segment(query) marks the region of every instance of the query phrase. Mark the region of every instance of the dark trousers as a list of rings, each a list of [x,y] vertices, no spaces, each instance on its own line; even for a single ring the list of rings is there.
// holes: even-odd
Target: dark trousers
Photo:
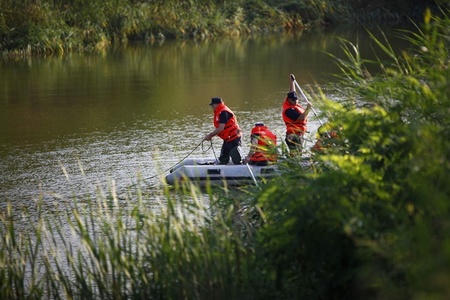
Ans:
[[[241,164],[242,157],[241,150],[241,137],[240,137],[228,142],[224,141],[221,149],[221,153],[219,159],[219,163],[222,164],[228,164],[231,156],[231,158],[234,164]]]
[[[286,143],[290,151],[290,153],[291,155],[296,154],[301,154],[303,146],[303,140],[304,142],[303,136],[299,135],[291,134],[287,134],[285,140]]]

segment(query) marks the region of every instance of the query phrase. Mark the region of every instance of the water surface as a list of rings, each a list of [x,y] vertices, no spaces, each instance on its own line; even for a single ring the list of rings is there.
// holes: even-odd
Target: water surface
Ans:
[[[308,31],[243,38],[200,41],[183,41],[146,44],[134,44],[112,49],[102,54],[71,54],[61,57],[33,58],[23,61],[9,61],[0,63],[0,205],[4,206],[7,199],[20,206],[41,197],[48,201],[61,201],[75,195],[91,194],[98,187],[107,189],[112,180],[122,192],[142,178],[154,189],[162,187],[161,178],[171,166],[187,155],[194,157],[210,157],[219,152],[221,141],[215,137],[212,149],[201,142],[204,135],[212,131],[212,111],[209,105],[210,97],[220,96],[235,113],[244,132],[244,152],[248,151],[248,137],[254,122],[264,122],[277,133],[280,141],[284,138],[284,125],[280,116],[281,106],[289,85],[289,73],[295,74],[298,82],[305,91],[315,88],[322,88],[330,98],[338,98],[339,86],[332,74],[339,71],[329,53],[343,57],[339,36],[355,43],[364,56],[373,57],[372,43],[365,29],[347,28],[323,31]],[[311,137],[318,126],[318,120],[312,116],[310,122]],[[395,40],[394,46],[402,48],[407,46],[400,40]]]

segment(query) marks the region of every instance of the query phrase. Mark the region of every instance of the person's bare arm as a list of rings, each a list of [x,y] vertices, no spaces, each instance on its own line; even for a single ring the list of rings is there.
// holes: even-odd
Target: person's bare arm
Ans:
[[[299,115],[298,119],[301,120],[302,120],[306,119],[312,107],[310,103],[308,103],[306,108],[304,112],[303,113]]]
[[[290,74],[290,81],[291,79],[290,84],[289,90],[290,92],[294,92],[296,91],[295,86],[295,76],[292,74]]]
[[[245,157],[243,162],[246,163],[248,163],[249,162],[251,157],[254,153],[256,150],[258,142],[258,137],[254,136],[253,136],[251,140],[251,143],[249,152],[247,156]]]
[[[210,141],[213,137],[217,135],[224,130],[225,126],[225,123],[220,123],[218,127],[213,131],[205,136],[204,140]]]

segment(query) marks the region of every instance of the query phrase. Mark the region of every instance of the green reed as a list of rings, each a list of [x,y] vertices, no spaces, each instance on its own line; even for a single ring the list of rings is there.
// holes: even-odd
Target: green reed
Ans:
[[[252,226],[245,217],[240,217],[239,228],[234,228],[236,216],[233,204],[222,200],[220,210],[204,203],[212,204],[218,199],[211,192],[206,200],[203,193],[194,186],[183,186],[176,192],[166,190],[166,198],[151,209],[138,189],[129,200],[118,199],[113,184],[108,194],[99,191],[95,199],[73,199],[73,207],[56,213],[44,213],[43,203],[37,203],[38,216],[32,217],[25,211],[22,218],[30,218],[29,226],[18,229],[17,224],[21,224],[10,208],[2,215],[0,231],[2,237],[0,263],[1,298],[16,299],[47,297],[53,299],[69,299],[73,298],[90,299],[205,299],[211,297],[226,299],[240,294],[251,271],[247,266],[252,254],[244,245],[246,235],[242,232],[251,230]]]
[[[44,0],[40,1],[5,1],[0,4],[0,51],[9,56],[26,56],[32,54],[61,54],[72,51],[101,51],[107,48],[111,43],[124,43],[130,40],[139,40],[150,41],[168,38],[204,38],[221,35],[233,35],[265,30],[273,30],[274,25],[281,28],[288,19],[286,14],[258,1],[244,6],[239,2],[203,1],[128,1],[124,0],[96,1],[57,1]]]
[[[338,131],[338,138],[331,140],[331,146],[315,157],[315,173],[306,172],[292,164],[281,177],[270,183],[259,196],[259,204],[264,208],[265,226],[260,230],[256,255],[258,261],[266,260],[265,270],[273,275],[271,282],[282,299],[398,299],[427,298],[444,299],[449,291],[445,283],[450,280],[448,243],[449,239],[449,190],[447,175],[450,169],[450,125],[448,116],[450,100],[449,10],[444,12],[445,18],[434,17],[427,9],[423,27],[414,32],[402,31],[398,33],[409,42],[410,47],[399,51],[391,47],[387,38],[377,39],[372,36],[379,49],[388,59],[370,61],[365,59],[358,46],[342,40],[342,47],[347,59],[335,59],[341,70],[342,101],[333,101],[319,93],[314,94],[311,102],[321,106],[330,127]]]
[[[137,40],[150,42],[167,39],[202,39],[219,36],[240,35],[279,31],[289,29],[300,29],[306,26],[316,26],[360,23],[365,24],[374,23],[378,24],[396,23],[409,14],[421,18],[423,11],[427,5],[436,6],[432,0],[428,3],[411,5],[410,0],[397,1],[393,4],[389,1],[382,1],[374,5],[372,1],[305,0],[301,1],[265,1],[261,0],[245,1],[195,0],[186,1],[96,0],[91,1],[45,0],[36,1],[28,0],[17,1],[5,0],[0,3],[0,51],[3,57],[24,57],[32,55],[61,55],[67,52],[77,51],[102,52],[112,44],[125,43],[130,40]]]

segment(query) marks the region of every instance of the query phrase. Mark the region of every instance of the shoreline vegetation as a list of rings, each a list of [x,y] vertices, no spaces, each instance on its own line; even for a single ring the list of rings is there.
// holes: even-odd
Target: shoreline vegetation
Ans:
[[[100,52],[115,44],[124,44],[130,41],[160,41],[166,39],[203,39],[228,36],[238,36],[290,30],[300,30],[310,27],[322,27],[349,24],[394,24],[410,20],[421,21],[426,7],[438,12],[437,5],[443,0],[427,0],[421,1],[409,0],[389,1],[353,0],[349,1],[335,0],[311,0],[295,1],[273,0],[232,1],[214,0],[88,0],[1,0],[0,5],[0,52],[2,58],[20,58],[38,55],[60,55],[71,52]]]

